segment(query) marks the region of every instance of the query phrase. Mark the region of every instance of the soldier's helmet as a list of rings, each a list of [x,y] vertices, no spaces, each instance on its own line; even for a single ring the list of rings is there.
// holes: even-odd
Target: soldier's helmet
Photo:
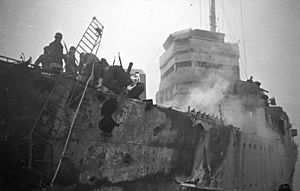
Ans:
[[[76,48],[73,46],[71,46],[69,50],[74,50],[75,52]]]
[[[57,38],[62,39],[62,33],[58,32],[57,32],[54,37]]]
[[[105,58],[101,58],[101,60],[100,61],[103,67],[108,66],[109,66],[109,65]]]

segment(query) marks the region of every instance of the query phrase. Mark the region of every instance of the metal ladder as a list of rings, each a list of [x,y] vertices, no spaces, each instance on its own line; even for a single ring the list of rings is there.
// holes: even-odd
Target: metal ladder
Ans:
[[[69,86],[64,85],[66,80],[63,73],[59,74],[59,75],[50,93],[41,110],[34,123],[30,133],[29,144],[29,164],[28,166],[31,171],[40,178],[39,184],[42,189],[51,190],[52,185],[55,180],[65,153],[77,114],[90,81],[93,75],[93,71],[84,86],[84,89],[77,107],[75,115],[73,117],[69,130],[66,142],[58,164],[54,164],[53,155],[53,145],[46,137],[42,136],[40,131],[50,133],[54,126],[59,129],[68,113],[67,110],[71,102],[69,95],[65,95],[58,90],[59,86],[65,86],[63,91],[71,94],[71,88],[77,89],[79,83],[74,80],[71,80]],[[76,53],[80,54],[80,50],[86,53],[97,53],[102,37],[104,27],[94,16],[76,47]],[[54,119],[51,124],[44,122],[43,117],[46,114]],[[55,97],[60,97],[59,101],[63,99],[65,100],[62,104],[54,102],[53,98]],[[56,108],[55,112],[49,108]],[[49,158],[49,160],[44,160],[45,158]],[[39,169],[45,170],[43,172]],[[94,69],[94,62],[93,67]]]
[[[41,110],[36,119],[30,132],[29,139],[29,162],[28,167],[36,176],[40,177],[39,185],[46,189],[45,185],[49,184],[51,180],[52,176],[54,172],[53,151],[53,146],[52,144],[45,135],[49,136],[52,132],[55,125],[58,130],[64,121],[65,118],[68,114],[66,109],[70,103],[69,94],[74,86],[78,85],[77,81],[68,77],[65,77],[63,73],[61,73],[53,86]]]
[[[101,42],[102,36],[103,31],[104,27],[96,18],[97,17],[93,17],[92,20],[88,26],[79,42],[76,47],[76,52],[79,56],[81,52],[88,53],[94,53],[95,51],[95,47]]]

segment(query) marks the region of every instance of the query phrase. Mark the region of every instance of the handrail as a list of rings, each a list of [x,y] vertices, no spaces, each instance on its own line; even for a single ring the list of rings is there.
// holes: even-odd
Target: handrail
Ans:
[[[17,62],[18,62],[18,63],[22,61],[20,60],[18,60],[4,56],[0,55],[0,59],[4,60],[5,61],[6,59],[6,62],[12,61]]]

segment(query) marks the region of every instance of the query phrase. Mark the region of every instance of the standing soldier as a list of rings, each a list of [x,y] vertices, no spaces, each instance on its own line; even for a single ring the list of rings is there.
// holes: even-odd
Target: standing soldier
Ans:
[[[62,63],[63,55],[63,46],[61,42],[62,38],[62,34],[58,32],[54,35],[55,40],[49,44],[49,52],[50,62],[50,66],[51,70],[53,68],[61,70],[63,66],[63,61]]]
[[[69,73],[77,74],[78,68],[77,64],[76,63],[75,53],[76,49],[74,46],[71,46],[68,53],[64,55],[65,64],[66,72]]]
[[[39,67],[39,66],[41,63],[42,69],[50,69],[49,64],[50,64],[49,61],[50,63],[49,56],[49,48],[50,47],[46,46],[44,48],[44,53],[38,57],[39,58],[35,61],[34,65],[38,67]]]

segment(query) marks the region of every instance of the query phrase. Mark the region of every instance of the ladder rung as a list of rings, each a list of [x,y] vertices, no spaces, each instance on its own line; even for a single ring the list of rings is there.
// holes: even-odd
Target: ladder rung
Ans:
[[[46,139],[37,133],[35,132],[33,132],[33,134],[48,144],[52,146],[52,143],[51,143]]]
[[[52,127],[48,124],[41,120],[41,118],[38,120],[44,125],[47,127],[49,128],[47,129],[52,129]]]
[[[79,51],[79,48],[77,48],[76,51],[79,55],[79,57],[82,52]]]
[[[35,162],[46,163],[53,163],[53,161],[49,161],[39,160],[34,160]]]
[[[99,35],[95,35],[92,33],[88,31],[87,33],[86,31],[86,35],[83,36],[88,36],[92,38],[95,42],[96,43],[98,39]]]
[[[77,46],[80,47],[85,53],[89,53],[84,49],[85,48],[80,45]]]
[[[84,37],[87,41],[93,45],[95,44],[95,42],[91,42],[91,40],[84,36]]]
[[[93,18],[92,22],[96,22],[95,23],[100,25],[102,27],[104,26],[95,18]]]
[[[51,115],[55,118],[60,121],[62,121],[62,119],[61,119],[57,116],[56,115],[56,114],[46,109],[43,110],[45,111]]]
[[[49,177],[44,175],[39,171],[36,169],[31,167],[30,170],[30,171],[34,173],[38,176],[40,176],[40,177],[45,179],[49,181],[51,179]]]
[[[101,33],[102,35],[103,27],[102,25],[95,22],[92,22],[91,25],[98,33],[99,35]]]
[[[30,170],[38,176],[42,176],[41,177],[43,176],[39,171],[34,168],[30,168]]]
[[[89,25],[90,32],[91,31],[93,31],[94,32],[97,37],[99,33],[98,34],[97,28],[99,28],[96,24],[92,23]]]
[[[65,111],[66,111],[68,110],[55,102],[51,100],[49,100],[51,103],[52,104]]]
[[[97,38],[98,34],[94,32],[94,31],[89,28],[88,27],[88,31],[86,32],[91,31]]]
[[[91,50],[89,48],[85,47],[86,46],[81,46],[81,49],[86,53],[90,53]],[[83,43],[81,44],[83,45]]]
[[[79,55],[80,57],[81,51],[80,53],[78,49],[76,49],[76,51]]]
[[[67,97],[61,93],[56,90],[55,90],[54,94],[55,93],[67,100],[69,98]]]
[[[79,46],[76,50],[76,51],[79,55],[79,57],[81,53],[84,52],[86,53],[87,52],[80,47]]]
[[[44,191],[45,188],[46,190],[47,191],[51,191],[51,188],[49,186],[51,185],[51,181],[49,177],[44,176],[42,177],[46,177],[48,180],[47,179],[48,183],[43,183],[46,181],[42,181],[40,184],[40,186],[42,186]]]
[[[87,48],[89,48],[91,50],[94,48],[89,47],[89,45],[85,42],[82,40],[81,42],[85,44]]]
[[[90,25],[91,27],[95,29],[95,31],[99,32],[96,30],[99,28],[101,31],[100,27],[95,23],[93,21]]]
[[[87,32],[86,34],[90,36],[96,43],[97,39],[98,38],[95,39],[92,35]]]

